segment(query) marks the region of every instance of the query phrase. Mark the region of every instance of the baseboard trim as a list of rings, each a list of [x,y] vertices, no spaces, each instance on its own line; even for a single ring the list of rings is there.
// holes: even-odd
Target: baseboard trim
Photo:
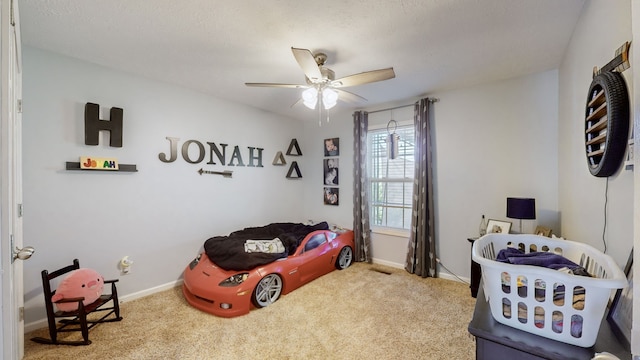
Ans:
[[[138,299],[179,286],[181,286],[184,280],[180,279],[175,281],[174,281],[154,287],[123,296],[119,296],[119,303],[123,303],[131,301]],[[24,329],[25,334],[32,331],[48,327],[47,317],[39,320],[25,324]]]
[[[448,273],[441,271],[438,272],[438,277],[444,279],[460,282],[466,283],[470,283],[470,281],[468,278],[462,277],[457,277]]]
[[[386,266],[398,269],[404,269],[404,265],[398,263],[392,262],[385,260],[380,259],[372,258],[372,263],[375,264]]]
[[[164,284],[148,289],[137,292],[120,297],[120,303],[128,302],[154,294],[163,291],[182,285],[183,281],[184,280],[180,279],[175,281]]]

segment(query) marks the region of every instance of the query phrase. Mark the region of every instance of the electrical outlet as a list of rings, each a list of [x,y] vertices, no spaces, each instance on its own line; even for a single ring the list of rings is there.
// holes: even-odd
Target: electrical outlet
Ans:
[[[123,275],[129,274],[131,269],[131,265],[133,264],[133,261],[129,259],[129,257],[128,256],[124,256],[120,261],[119,266],[121,271]]]

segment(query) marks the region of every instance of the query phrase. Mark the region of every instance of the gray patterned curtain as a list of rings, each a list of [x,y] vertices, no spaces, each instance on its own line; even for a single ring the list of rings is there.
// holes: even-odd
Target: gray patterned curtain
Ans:
[[[434,213],[431,157],[430,120],[429,122],[430,99],[424,98],[417,102],[414,108],[415,142],[415,174],[414,179],[412,221],[410,239],[405,267],[408,272],[424,277],[436,277],[436,259]]]
[[[370,245],[369,196],[369,188],[367,174],[367,142],[368,120],[368,113],[364,111],[358,111],[353,113],[354,125],[354,164],[353,219],[354,222],[353,227],[355,244],[354,255],[354,260],[362,262],[371,262]]]

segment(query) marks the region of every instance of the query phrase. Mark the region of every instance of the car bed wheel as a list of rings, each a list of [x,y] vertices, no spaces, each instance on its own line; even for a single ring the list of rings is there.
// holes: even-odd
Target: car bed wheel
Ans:
[[[280,276],[276,274],[269,274],[260,280],[253,293],[252,300],[255,306],[259,308],[265,307],[275,302],[280,297],[282,290],[282,280]]]
[[[353,251],[351,247],[347,246],[346,246],[341,249],[341,250],[339,255],[336,261],[336,268],[340,270],[344,269],[350,266],[352,262],[353,258]]]

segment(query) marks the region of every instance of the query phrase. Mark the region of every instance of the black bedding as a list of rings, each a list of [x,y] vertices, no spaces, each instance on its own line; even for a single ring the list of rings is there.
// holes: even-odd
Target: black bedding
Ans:
[[[314,225],[306,225],[299,223],[273,223],[265,226],[257,227],[250,227],[237,231],[233,232],[227,236],[217,236],[207,239],[204,244],[204,249],[209,259],[221,268],[227,270],[248,270],[258,266],[266,264],[287,256],[293,254],[305,236],[311,232],[318,230],[328,230],[329,226],[325,221]],[[245,252],[244,244],[248,239],[259,240],[270,240],[275,238],[279,238],[285,247],[285,251],[280,253]]]

